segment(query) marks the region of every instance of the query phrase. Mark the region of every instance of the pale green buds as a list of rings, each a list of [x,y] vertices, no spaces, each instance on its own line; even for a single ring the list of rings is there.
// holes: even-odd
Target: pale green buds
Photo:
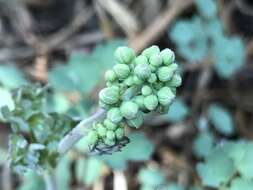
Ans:
[[[155,83],[157,81],[157,77],[156,74],[152,73],[148,79],[148,82],[151,83]]]
[[[97,127],[97,132],[100,137],[105,137],[106,135],[107,130],[102,124],[98,124]]]
[[[145,109],[144,100],[144,96],[140,95],[138,96],[137,96],[134,98],[134,102],[137,104],[140,109],[144,110]]]
[[[161,54],[160,52],[164,65],[169,65],[173,63],[175,59],[175,55],[173,51],[167,48],[163,50],[162,49]]]
[[[129,76],[127,79],[126,78],[124,82],[127,86],[131,86],[135,83],[134,82],[133,76]]]
[[[112,81],[116,80],[116,75],[114,71],[110,70],[108,70],[107,72],[106,70],[105,76],[105,80],[110,82],[114,82]]]
[[[105,119],[104,122],[105,127],[109,130],[115,130],[117,128],[117,124],[114,123],[108,119]]]
[[[143,86],[141,90],[142,94],[142,95],[147,96],[151,94],[152,94],[152,88],[146,85],[144,86]]]
[[[180,75],[176,74],[175,75],[174,74],[172,78],[169,82],[168,85],[172,87],[179,87],[182,83],[182,79]]]
[[[142,55],[139,55],[141,56],[136,57],[135,62],[136,66],[138,64],[143,64],[144,63],[148,64],[148,60],[146,56]]]
[[[170,104],[171,104],[172,101],[175,97],[175,95],[169,87],[164,87],[160,89],[157,93],[158,100],[160,104],[166,106]]]
[[[149,60],[150,65],[157,67],[161,65],[162,65],[163,61],[161,56],[159,55],[161,54],[155,54],[151,55],[151,56]]]
[[[116,139],[120,140],[121,139],[124,137],[124,128],[120,128],[122,127],[119,128],[115,131]]]
[[[115,107],[116,108],[111,108],[107,113],[107,118],[114,123],[118,123],[122,121],[123,118],[121,114],[120,109]]]
[[[108,87],[101,90],[99,94],[99,98],[103,103],[108,104],[114,104],[118,102],[120,98],[119,95],[120,95],[119,92],[119,88],[112,86],[114,87]]]
[[[136,115],[138,111],[138,109],[139,109],[137,104],[131,101],[126,101],[128,102],[123,102],[120,108],[121,113],[124,118],[129,119],[134,119],[132,118],[136,117]]]
[[[98,142],[98,136],[97,132],[92,130],[92,131],[89,132],[87,136],[87,141],[89,145],[93,145],[96,144],[97,140]]]
[[[151,74],[151,70],[150,66],[146,63],[139,63],[141,64],[137,64],[134,70],[134,72],[138,78],[139,77],[141,79],[145,79],[149,78]]]
[[[158,46],[153,45],[153,46],[150,47],[146,49],[142,52],[142,55],[144,55],[149,59],[153,54],[157,54],[160,53],[160,50]]]
[[[130,64],[135,57],[135,53],[134,52],[131,48],[125,47],[120,47],[118,48],[117,48],[114,55],[117,61],[124,64]]]
[[[138,112],[135,118],[127,120],[127,124],[131,127],[138,128],[143,124],[143,119],[144,121],[143,117],[143,113],[142,112]]]
[[[114,71],[116,75],[119,79],[123,79],[127,78],[130,72],[130,69],[128,65],[124,64],[116,64],[113,68]]]
[[[112,146],[115,145],[116,141],[115,143],[115,140],[111,140],[107,138],[105,138],[104,141],[104,143],[108,145],[108,146]]]
[[[169,66],[164,66],[159,68],[158,71],[157,76],[158,74],[158,79],[163,82],[169,81],[173,76],[176,69],[177,69],[177,65],[175,64],[173,64]]]
[[[115,138],[116,137],[114,132],[109,130],[108,132],[107,130],[106,137],[106,138],[110,140],[114,140]]]
[[[133,76],[133,80],[134,84],[139,85],[143,83],[143,82],[139,77],[135,76]]]
[[[149,110],[151,111],[155,110],[158,104],[158,98],[154,95],[150,95],[146,97],[145,96],[144,103],[145,107]]]

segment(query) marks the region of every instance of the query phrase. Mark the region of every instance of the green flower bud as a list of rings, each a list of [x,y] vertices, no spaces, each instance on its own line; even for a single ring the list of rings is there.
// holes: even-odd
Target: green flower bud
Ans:
[[[162,63],[163,61],[161,56],[159,55],[161,54],[154,54],[150,57],[149,61],[150,65],[155,66],[153,67],[157,67],[163,64]]]
[[[115,145],[116,141],[115,143],[115,140],[111,140],[106,138],[102,140],[104,141],[104,143],[109,146],[111,146]]]
[[[123,79],[127,78],[130,72],[130,69],[128,65],[122,64],[116,64],[113,68],[114,71],[116,75],[119,79]]]
[[[135,118],[127,120],[127,124],[131,127],[138,128],[143,124],[143,119],[144,121],[143,117],[143,113],[142,112],[138,112]]]
[[[134,70],[134,72],[137,76],[138,77],[141,79],[145,79],[149,78],[151,74],[151,70],[150,66],[146,63],[141,63],[137,65],[136,66]]]
[[[176,64],[172,64],[169,66],[164,66],[159,68],[158,71],[158,79],[163,82],[169,81],[173,76],[175,71],[176,71],[177,67],[177,65]]]
[[[176,74],[174,74],[171,80],[168,82],[168,86],[175,87],[179,87],[182,83],[182,79],[180,75]]]
[[[157,68],[154,66],[150,65],[151,72],[156,72]]]
[[[134,84],[139,85],[141,85],[143,82],[139,77],[135,76],[133,76],[133,80]]]
[[[151,111],[155,110],[158,104],[158,98],[154,95],[150,95],[146,97],[145,96],[144,103],[145,107],[149,110]]]
[[[116,60],[121,63],[126,64],[127,64],[131,63],[134,58],[135,58],[135,54],[133,50],[131,48],[125,47],[121,47],[117,48],[114,55]]]
[[[148,82],[152,84],[153,83],[157,81],[157,77],[156,74],[152,73],[148,79]]]
[[[109,130],[115,130],[117,128],[117,124],[114,123],[108,119],[105,119],[104,122],[105,127]]]
[[[148,64],[148,59],[143,55],[141,55],[135,58],[135,63],[136,65],[141,64],[145,64],[143,63]]]
[[[162,114],[168,113],[169,109],[169,105],[165,106],[161,105],[159,105],[157,109],[158,112]]]
[[[164,86],[164,83],[159,81],[158,81],[154,84],[154,88],[157,90],[158,90]]]
[[[114,132],[110,130],[108,132],[107,130],[106,137],[106,138],[110,140],[114,140],[115,138],[116,137]]]
[[[145,97],[141,95],[140,96],[136,96],[134,99],[134,101],[142,111],[143,110],[145,109],[144,103],[144,99]]]
[[[114,87],[109,87],[102,89],[99,93],[99,97],[100,101],[101,101],[106,104],[114,104],[118,102],[120,98],[119,88],[112,86]]]
[[[125,79],[124,83],[128,86],[132,86],[134,83],[133,77],[131,76],[130,76],[126,79]]]
[[[162,49],[161,53],[160,53],[164,64],[167,65],[169,65],[173,63],[175,59],[175,55],[173,51],[167,48],[163,50]]]
[[[119,128],[115,131],[116,139],[118,139],[119,140],[123,138],[125,134],[124,133],[124,128]]]
[[[105,72],[105,80],[111,82],[115,81],[116,79],[116,75],[114,71],[113,70],[109,70]]]
[[[142,95],[147,96],[151,94],[152,94],[152,88],[146,85],[144,86],[143,86],[141,90],[142,94]]]
[[[110,109],[107,113],[107,118],[114,123],[118,123],[122,121],[123,117],[122,116],[119,108],[114,108]]]
[[[96,131],[93,130],[89,132],[87,136],[87,141],[89,145],[95,145],[97,143],[98,139],[98,135]]]
[[[175,95],[169,87],[164,87],[160,89],[157,93],[158,100],[161,105],[166,106],[172,103],[172,102],[175,97]]]
[[[120,110],[123,117],[127,119],[134,119],[132,118],[136,117],[136,115],[138,111],[138,109],[139,109],[137,104],[131,101],[126,101],[128,102],[123,102],[121,106],[120,105]]]
[[[105,137],[106,135],[107,129],[101,124],[97,124],[97,132],[100,137]]]
[[[100,99],[99,102],[99,106],[102,108],[106,109],[106,110],[110,108],[110,106],[102,101]]]
[[[160,50],[158,46],[153,45],[153,46],[150,47],[146,49],[142,52],[142,55],[146,56],[148,59],[154,54],[156,54],[160,53]]]

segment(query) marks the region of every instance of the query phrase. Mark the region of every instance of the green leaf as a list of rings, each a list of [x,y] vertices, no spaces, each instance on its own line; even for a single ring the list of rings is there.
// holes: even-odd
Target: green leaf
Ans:
[[[71,174],[70,161],[71,161],[69,157],[67,155],[63,157],[58,164],[55,171],[56,181],[56,185],[58,189],[65,190],[70,190]]]
[[[152,168],[142,168],[138,174],[138,179],[141,184],[145,186],[157,186],[165,183],[166,181],[165,175],[160,171],[158,169]]]
[[[193,150],[196,156],[200,158],[205,157],[207,157],[211,152],[213,148],[214,144],[214,137],[211,132],[206,131],[208,132],[202,132],[198,134],[194,141],[193,148]]]
[[[209,106],[208,113],[208,117],[210,121],[213,125],[217,131],[224,135],[229,135],[233,134],[233,133],[235,129],[233,118],[230,112],[225,108],[217,104],[211,104],[213,105]]]
[[[221,184],[228,182],[230,179],[234,174],[236,170],[235,169],[233,161],[227,154],[227,153],[222,150],[222,147],[216,147],[210,155],[206,160],[205,163],[201,163],[197,165],[197,171],[202,180],[202,181],[204,185],[212,187],[217,188],[221,186]]]
[[[174,101],[171,105],[167,115],[166,115],[169,121],[175,122],[179,122],[184,120],[187,116],[189,114],[189,110],[188,106],[180,99],[178,98],[174,100]]]
[[[100,158],[104,161],[111,167],[114,169],[124,170],[127,166],[127,162],[130,161],[139,161],[148,160],[152,154],[154,150],[154,145],[147,139],[143,133],[139,132],[136,132],[129,135],[130,142],[127,146],[122,149],[122,152],[117,152],[111,155],[107,155],[99,157]]]
[[[41,176],[40,176],[34,172],[32,171],[28,171],[30,172],[26,172],[24,175],[23,181],[21,185],[16,189],[18,190],[45,190],[45,185],[43,180]]]
[[[235,178],[232,182],[230,187],[229,190],[252,190],[253,185],[253,181],[252,179],[250,180],[245,179],[241,178]]]
[[[4,164],[7,160],[8,155],[7,152],[7,151],[0,147],[0,166]]]
[[[20,85],[27,84],[27,81],[24,77],[23,73],[20,72],[14,65],[8,64],[9,65],[5,64],[7,65],[0,65],[0,83],[5,87],[9,89],[11,89],[19,87]]]

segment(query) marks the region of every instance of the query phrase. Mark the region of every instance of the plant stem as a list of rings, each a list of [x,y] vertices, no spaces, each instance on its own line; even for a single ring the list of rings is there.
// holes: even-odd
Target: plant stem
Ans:
[[[73,145],[77,142],[88,133],[88,129],[91,127],[94,122],[99,120],[103,118],[105,116],[106,112],[104,109],[98,109],[98,111],[88,118],[83,120],[66,135],[60,142],[58,146],[58,152],[61,154],[63,154],[73,147]]]
[[[50,172],[44,172],[44,173],[43,175],[46,187],[46,190],[57,190],[56,183],[53,172],[49,173]]]

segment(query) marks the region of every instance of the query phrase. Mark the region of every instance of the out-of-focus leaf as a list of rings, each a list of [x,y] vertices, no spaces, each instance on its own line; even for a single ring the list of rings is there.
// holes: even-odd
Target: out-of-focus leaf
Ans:
[[[250,180],[245,179],[241,178],[237,178],[233,180],[229,189],[227,190],[252,190],[253,186],[253,181],[252,179]]]
[[[61,93],[55,93],[52,98],[52,101],[50,105],[48,106],[50,106],[50,110],[54,111],[52,112],[62,113],[66,113],[66,112],[70,107],[71,106],[69,101],[65,95]]]
[[[213,104],[209,106],[208,113],[208,117],[211,123],[212,123],[216,130],[218,130],[221,134],[226,135],[231,135],[234,131],[234,127],[235,129],[233,118],[230,112],[225,108],[217,104]]]
[[[45,185],[42,177],[35,173],[36,172],[30,171],[25,173],[24,172],[24,176],[22,184],[16,189],[18,190],[45,190]]]
[[[180,99],[179,98],[175,99],[175,100],[170,107],[170,108],[167,115],[166,115],[169,121],[174,122],[179,122],[184,120],[189,113],[189,109],[188,106]]]
[[[7,151],[0,147],[0,166],[6,162],[7,161],[7,157],[8,157]]]
[[[114,169],[118,169],[121,170],[126,169],[128,160],[129,161],[137,161],[148,160],[152,154],[154,150],[154,145],[145,137],[143,133],[139,132],[137,132],[129,135],[130,142],[127,146],[122,149],[122,152],[117,152],[111,155],[107,155],[99,157],[100,158],[105,161],[108,165]]]
[[[70,190],[71,174],[70,161],[71,161],[69,157],[67,155],[63,157],[58,164],[55,172],[56,180],[56,185],[58,189],[63,190]]]
[[[15,106],[13,101],[11,93],[7,90],[3,88],[0,88],[0,109],[1,109],[5,106],[7,106],[9,111],[14,110]],[[3,120],[4,115],[2,115],[2,111],[3,111],[5,110],[1,110],[0,113],[0,119]]]
[[[195,0],[197,7],[201,15],[205,17],[206,18],[210,19],[216,16],[217,13],[216,0]]]
[[[196,156],[201,158],[204,157],[208,156],[212,150],[214,145],[214,138],[212,134],[212,133],[208,132],[202,132],[198,134],[194,141],[193,148],[193,150]]]
[[[138,179],[141,184],[145,186],[152,186],[154,189],[154,187],[165,183],[166,181],[165,175],[160,171],[158,169],[150,168],[142,168],[138,174]]]
[[[19,86],[27,83],[27,81],[24,77],[23,73],[20,72],[14,65],[8,64],[9,65],[5,64],[7,65],[0,65],[0,83],[5,87],[9,89],[11,89],[19,87]]]
[[[169,184],[165,186],[167,187],[163,189],[170,190],[185,190],[185,188],[178,184],[174,183],[169,183]]]
[[[228,182],[232,176],[233,176],[236,171],[233,161],[227,154],[227,153],[223,151],[221,147],[216,147],[210,155],[206,158],[206,162],[205,163],[201,163],[197,165],[197,171],[202,180],[202,181],[204,185],[216,188],[220,187],[222,184]]]

